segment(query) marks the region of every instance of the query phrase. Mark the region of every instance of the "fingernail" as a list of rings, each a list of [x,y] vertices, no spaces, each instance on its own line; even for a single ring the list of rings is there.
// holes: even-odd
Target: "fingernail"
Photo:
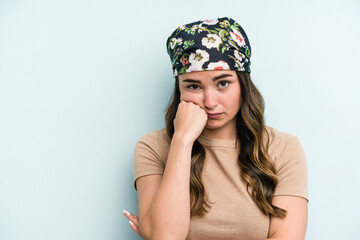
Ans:
[[[134,223],[130,220],[129,221],[130,225],[133,225],[134,227]]]
[[[124,210],[123,209],[123,213],[127,215],[131,215],[130,214],[128,211]]]

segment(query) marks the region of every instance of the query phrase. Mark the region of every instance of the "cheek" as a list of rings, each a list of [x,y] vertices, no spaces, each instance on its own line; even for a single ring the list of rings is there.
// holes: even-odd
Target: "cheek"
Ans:
[[[180,95],[180,100],[183,100],[187,102],[192,102],[198,105],[202,104],[201,103],[201,98],[200,94],[198,94],[187,92],[181,92]]]
[[[241,102],[240,94],[239,92],[235,92],[233,93],[232,93],[224,104],[226,104],[229,109],[233,109],[232,110],[237,112],[240,108],[240,103],[241,105],[240,100]]]

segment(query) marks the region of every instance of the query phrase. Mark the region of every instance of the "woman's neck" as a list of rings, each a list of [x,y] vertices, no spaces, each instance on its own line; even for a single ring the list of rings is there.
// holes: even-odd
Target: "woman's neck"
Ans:
[[[220,139],[235,140],[237,137],[236,127],[236,123],[237,122],[234,121],[230,122],[226,125],[220,128],[213,128],[215,129],[207,128],[205,127],[201,135],[206,137],[209,138],[216,139]]]

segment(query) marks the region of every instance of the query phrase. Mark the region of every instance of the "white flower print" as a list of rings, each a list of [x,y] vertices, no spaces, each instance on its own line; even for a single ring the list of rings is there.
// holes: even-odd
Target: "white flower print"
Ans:
[[[240,71],[245,71],[244,64],[246,61],[247,63],[247,58],[244,57],[246,56],[242,53],[236,50],[234,50],[235,61],[235,65],[234,66]],[[245,60],[245,61],[243,60],[244,58]]]
[[[198,27],[199,25],[194,25],[190,29],[193,31],[195,31],[198,30]],[[201,25],[201,24],[200,24]]]
[[[236,61],[234,65],[234,68],[235,66],[238,70],[239,71],[245,71],[244,64],[244,62],[242,62]]]
[[[196,29],[198,33],[202,32],[204,28],[207,28],[201,25],[204,23],[201,23],[197,25],[193,25],[190,29],[191,30],[195,32],[196,32]]]
[[[208,61],[209,61],[209,53],[204,50],[199,49],[194,52],[196,53],[191,53],[189,57],[189,63],[191,63],[190,67],[186,70],[186,72],[201,71],[202,69],[203,64]]]
[[[245,42],[244,38],[240,32],[238,30],[234,29],[230,32],[230,34],[232,38],[239,46],[243,46],[246,45]]]
[[[213,48],[217,48],[219,51],[219,46],[222,42],[221,38],[216,34],[207,34],[207,37],[202,38],[202,45],[203,45],[210,49]]]
[[[198,24],[200,25],[196,25],[196,29],[198,30],[198,33],[202,32],[204,27],[205,28],[207,27],[202,26],[203,23]]]
[[[212,25],[214,25],[218,23],[218,20],[216,19],[205,19],[207,20],[203,20],[203,24]]]
[[[176,68],[175,69],[173,73],[174,78],[175,77],[178,76],[178,72]]]
[[[181,45],[182,43],[182,38],[172,38],[170,42],[171,49],[175,49],[173,48],[177,45]]]
[[[208,70],[230,70],[230,67],[225,61],[221,60],[217,62],[212,62],[208,64]]]
[[[240,61],[242,61],[243,58],[245,58],[245,55],[242,53],[236,50],[234,50],[234,55],[236,58],[237,59]]]
[[[184,30],[185,28],[185,26],[183,25],[181,26],[179,26],[178,29],[180,30]]]

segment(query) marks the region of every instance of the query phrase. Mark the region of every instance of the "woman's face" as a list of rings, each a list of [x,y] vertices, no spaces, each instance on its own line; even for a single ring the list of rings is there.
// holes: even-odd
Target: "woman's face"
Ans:
[[[179,75],[178,80],[179,78],[180,99],[185,101],[192,102],[198,105],[208,113],[208,120],[205,129],[217,130],[225,128],[231,130],[236,127],[236,122],[235,117],[240,108],[241,94],[241,89],[238,77],[235,70],[212,70],[206,71],[193,72]]]

